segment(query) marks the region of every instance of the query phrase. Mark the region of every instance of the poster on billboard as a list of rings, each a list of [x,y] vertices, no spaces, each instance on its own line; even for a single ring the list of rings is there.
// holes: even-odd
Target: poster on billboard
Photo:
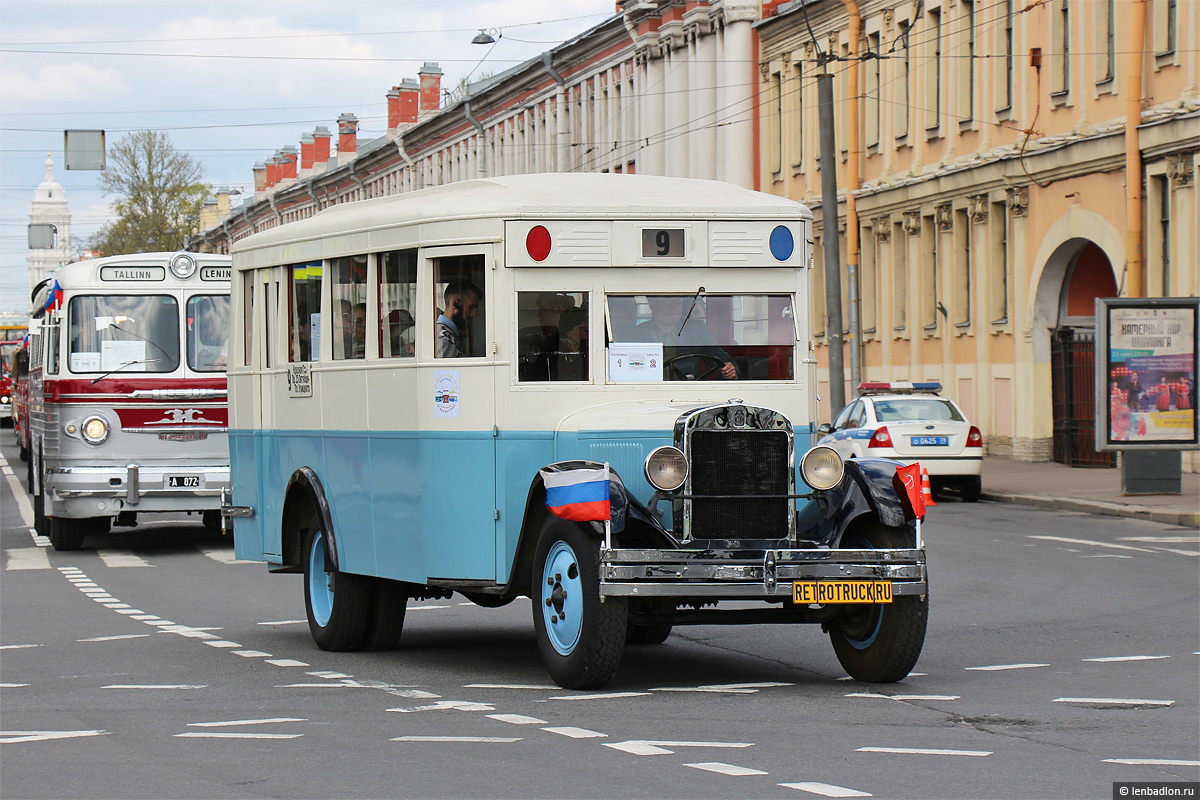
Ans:
[[[1180,450],[1200,448],[1200,429],[1196,410],[1197,342],[1200,319],[1200,298],[1097,298],[1096,303],[1097,336],[1096,363],[1096,450]]]

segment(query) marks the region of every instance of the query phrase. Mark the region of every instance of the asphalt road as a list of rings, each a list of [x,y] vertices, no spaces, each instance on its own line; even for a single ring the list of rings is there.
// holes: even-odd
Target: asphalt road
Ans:
[[[568,692],[551,685],[537,655],[528,600],[490,611],[455,598],[410,604],[401,649],[385,653],[326,653],[307,634],[299,575],[269,575],[263,564],[234,561],[231,541],[207,535],[196,517],[151,522],[88,540],[80,552],[58,553],[31,533],[23,465],[4,429],[0,489],[0,796],[6,798],[333,797],[526,798],[784,798],[869,796],[903,798],[1109,798],[1115,781],[1200,781],[1200,543],[1195,529],[1003,504],[943,502],[930,511],[926,533],[932,589],[929,633],[915,673],[899,684],[869,686],[845,678],[826,636],[812,626],[679,627],[664,645],[629,647],[616,679],[600,693]]]

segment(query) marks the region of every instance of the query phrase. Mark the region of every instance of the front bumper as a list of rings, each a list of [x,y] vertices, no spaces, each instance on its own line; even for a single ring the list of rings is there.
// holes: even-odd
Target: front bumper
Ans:
[[[863,550],[816,548],[755,551],[690,550],[642,550],[626,549],[602,550],[600,565],[600,596],[705,598],[711,600],[747,600],[792,597],[792,582],[799,580],[863,580],[891,582],[893,595],[924,595],[928,591],[925,549],[871,549]]]
[[[220,509],[222,492],[228,492],[231,484],[229,466],[168,466],[131,464],[126,466],[68,467],[48,469],[45,476],[47,515],[71,518],[83,518],[114,515],[122,511],[153,512],[197,511]],[[197,478],[199,486],[173,489],[167,485],[170,476]]]

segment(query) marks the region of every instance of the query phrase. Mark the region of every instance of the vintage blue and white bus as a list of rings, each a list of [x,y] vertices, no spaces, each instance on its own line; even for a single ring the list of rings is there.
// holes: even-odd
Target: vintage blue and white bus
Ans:
[[[613,677],[627,644],[662,643],[677,624],[812,623],[827,627],[841,662],[854,678],[895,682],[910,672],[923,645],[927,603],[925,554],[912,504],[897,487],[895,462],[866,459],[847,464],[830,448],[812,447],[817,403],[810,328],[811,213],[799,203],[717,182],[632,175],[543,174],[473,180],[337,206],[244,239],[233,247],[230,437],[236,555],[266,562],[272,572],[302,572],[308,624],[317,644],[326,650],[387,649],[397,645],[408,599],[460,595],[486,608],[529,597],[539,651],[552,678],[566,688],[598,688]]]
[[[113,524],[133,526],[143,513],[196,513],[213,532],[221,529],[222,495],[229,490],[228,421],[226,375],[231,261],[228,255],[161,252],[110,256],[66,264],[36,288],[33,299],[27,380],[29,476],[37,532],[48,535],[55,550],[79,550],[87,536],[107,533]]]

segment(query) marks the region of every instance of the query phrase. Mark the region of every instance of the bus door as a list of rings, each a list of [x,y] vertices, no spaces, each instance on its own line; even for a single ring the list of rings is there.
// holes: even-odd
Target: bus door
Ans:
[[[496,579],[496,542],[501,526],[496,499],[497,472],[496,449],[496,373],[505,369],[495,366],[497,317],[506,305],[494,299],[495,263],[491,244],[422,249],[421,259],[426,307],[423,317],[432,335],[420,339],[428,349],[419,356],[429,367],[418,371],[419,470],[422,548],[427,577],[491,581]]]

